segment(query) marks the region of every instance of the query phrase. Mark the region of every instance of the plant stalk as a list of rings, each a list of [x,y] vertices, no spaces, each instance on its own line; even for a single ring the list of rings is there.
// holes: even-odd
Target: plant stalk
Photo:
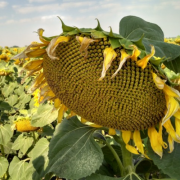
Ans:
[[[1,152],[3,157],[5,157],[4,149],[3,145],[0,145],[1,147]]]
[[[123,176],[124,172],[124,168],[122,163],[118,155],[112,146],[106,141],[106,144],[111,151],[116,160],[118,164],[118,168],[119,166],[121,176]]]

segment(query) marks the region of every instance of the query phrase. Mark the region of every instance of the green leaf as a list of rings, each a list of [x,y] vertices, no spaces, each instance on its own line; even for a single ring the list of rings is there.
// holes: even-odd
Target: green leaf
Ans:
[[[146,173],[149,172],[150,168],[151,170],[152,165],[151,161],[146,159],[143,160],[139,163],[138,164],[136,168],[136,173],[138,174],[142,173]]]
[[[36,144],[32,151],[29,154],[29,155],[31,158],[31,162],[36,170],[40,177],[43,177],[44,171],[47,166],[49,161],[48,156],[49,145],[49,141],[45,138],[41,138]]]
[[[28,150],[32,145],[34,140],[33,141],[33,137],[27,136],[26,135],[22,133],[22,134],[18,136],[18,137],[13,144],[12,149],[15,150],[19,150],[21,151],[24,156]]]
[[[11,125],[7,124],[4,125],[4,127],[1,123],[0,125],[0,144],[5,145],[8,143],[13,135],[13,131],[11,127]]]
[[[41,104],[38,108],[37,113],[32,116],[31,122],[32,126],[38,127],[42,127],[53,122],[53,121],[57,119],[58,115],[58,110],[55,110],[53,106],[49,104]]]
[[[6,102],[0,101],[0,110],[11,110],[11,106]]]
[[[58,17],[60,20],[62,24],[62,28],[63,32],[67,32],[75,30],[75,28],[73,27],[68,26],[64,24],[64,23],[60,17]]]
[[[14,156],[14,157],[10,164],[9,169],[9,173],[10,177],[14,180],[24,180],[23,177],[24,179],[23,175],[28,167],[28,163],[24,161],[21,161],[17,158],[19,157]]]
[[[13,95],[9,96],[9,98],[7,100],[11,107],[12,106],[16,104],[18,100],[18,96],[16,95]]]
[[[47,173],[52,172],[61,177],[69,179],[78,179],[90,175],[96,171],[101,165],[103,161],[103,154],[98,144],[94,140],[92,136],[93,132],[97,129],[85,125],[80,122],[76,116],[69,119],[64,119],[61,124],[57,126],[53,136],[50,142],[49,149],[49,163],[48,167],[46,171]]]
[[[14,93],[20,96],[23,92],[24,94],[24,87],[23,86],[19,86],[18,88],[14,90]]]
[[[180,46],[172,44],[166,43],[164,41],[164,36],[163,32],[159,26],[155,24],[146,21],[138,17],[132,16],[128,16],[123,18],[120,22],[120,33],[127,39],[133,42],[140,48],[144,50],[143,45],[145,48],[146,52],[150,53],[151,49],[150,45],[153,45],[155,48],[155,56],[168,59],[169,60],[163,63],[170,69],[177,73],[180,72]]]
[[[134,16],[127,16],[123,18],[122,18],[119,25],[119,34],[120,34],[126,38],[132,40],[132,41],[136,41],[141,38],[144,33],[144,38],[155,40],[164,41],[164,36],[163,32],[159,26],[153,23],[148,22],[144,20],[141,18]]]
[[[97,174],[92,174],[92,175],[84,179],[87,180],[122,180],[122,178],[116,178],[103,175]]]
[[[125,38],[121,39],[119,39],[119,41],[121,45],[122,46],[126,49],[133,50],[133,49],[134,48],[129,46],[134,44],[129,40]]]
[[[147,155],[153,160],[154,164],[158,166],[163,172],[164,173],[168,175],[169,177],[174,178],[178,180],[180,176],[180,172],[178,167],[180,167],[180,144],[179,144],[175,142],[174,145],[174,151],[171,153],[169,153],[169,149],[167,149],[163,150],[163,155],[162,159],[157,155],[156,154],[152,149],[149,141],[148,140],[147,147],[148,153]]]
[[[111,38],[110,36],[109,40],[111,44],[111,47],[114,49],[120,47],[121,45],[119,41],[119,39],[115,38]]]
[[[97,31],[95,30],[91,32],[91,36],[94,38],[106,38],[107,36],[101,31]]]
[[[2,178],[6,172],[9,165],[8,160],[6,158],[2,157],[0,157],[0,178]]]
[[[2,92],[5,97],[7,97],[12,94],[14,90],[18,85],[18,84],[14,82],[13,83],[9,82],[11,83],[5,85],[3,89],[2,87]]]

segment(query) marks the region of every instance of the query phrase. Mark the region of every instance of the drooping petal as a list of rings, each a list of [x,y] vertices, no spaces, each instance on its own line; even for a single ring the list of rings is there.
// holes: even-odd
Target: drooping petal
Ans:
[[[170,119],[163,124],[163,125],[165,128],[168,134],[170,134],[173,140],[180,143],[180,138],[176,133],[173,126],[172,125]]]
[[[144,154],[144,150],[141,138],[140,133],[138,130],[135,130],[133,134],[133,140],[135,144],[135,146],[137,146],[139,153],[140,151],[143,155]]]
[[[106,72],[109,68],[111,65],[112,61],[116,58],[117,54],[113,49],[112,47],[108,47],[110,48],[106,48],[104,51],[104,58],[103,69],[101,75],[102,76],[98,79],[101,80],[105,77],[106,73]]]
[[[170,150],[169,153],[171,153],[174,149],[174,141],[169,133],[168,138],[169,150]]]
[[[54,106],[57,110],[61,105],[61,102],[59,98],[56,98],[54,101]]]
[[[57,37],[52,39],[49,44],[47,48],[46,47],[46,51],[49,57],[53,60],[57,60],[60,58],[56,57],[55,52],[55,50],[59,43],[66,42],[68,42],[70,38],[70,36],[64,37],[66,36],[59,36]]]
[[[37,33],[38,33],[40,41],[47,45],[49,44],[49,41],[45,40],[43,37],[43,35],[44,29],[40,28],[41,29],[38,29]]]
[[[81,117],[81,123],[86,124],[84,123],[89,122],[87,120]]]
[[[120,63],[118,68],[114,74],[113,74],[111,78],[114,78],[121,69],[123,65],[126,61],[129,57],[130,59],[130,55],[128,55],[125,51],[125,49],[121,49],[123,50],[120,50],[121,54]]]
[[[156,85],[158,89],[163,89],[166,81],[161,79],[161,78],[157,76],[157,74],[152,72],[153,80]]]
[[[132,153],[137,154],[139,154],[136,148],[128,144],[131,138],[132,132],[130,131],[124,131],[123,129],[122,134],[122,138],[124,142],[126,145],[126,149]]]
[[[109,128],[108,134],[111,135],[116,135],[116,130],[112,128]]]
[[[160,156],[162,159],[163,151],[162,146],[158,139],[159,137],[159,135],[156,129],[154,128],[156,127],[152,127],[148,128],[148,135],[150,140],[151,146],[154,152]]]
[[[162,125],[164,125],[164,123],[170,119],[178,110],[179,109],[179,105],[178,101],[174,100],[176,99],[170,96],[166,96],[166,103],[167,111],[165,115],[162,120]]]
[[[180,99],[180,95],[179,91],[165,84],[163,89],[164,93],[168,95],[169,96],[175,97],[179,99]]]
[[[176,129],[176,133],[180,138],[180,119],[176,118],[175,119],[175,125]]]
[[[178,110],[173,116],[179,119],[180,119],[180,107]]]
[[[32,58],[37,57],[39,57],[46,53],[46,50],[44,49],[37,49],[27,52],[26,53],[27,57],[31,58],[32,56]]]
[[[61,123],[64,113],[65,109],[66,106],[63,104],[62,104],[58,112],[58,123]]]
[[[86,59],[88,54],[88,48],[90,44],[90,43],[94,42],[98,42],[98,40],[92,39],[85,37],[76,36],[77,41],[81,44],[80,49],[79,48],[81,55],[84,51],[85,55],[84,53],[84,59]]]
[[[37,59],[39,60],[34,60],[29,62],[24,65],[23,69],[28,70],[26,71],[30,71],[33,70],[41,65],[42,65],[43,61],[44,60]]]
[[[132,45],[129,46],[132,47],[133,47],[133,52],[131,56],[130,57],[132,60],[137,61],[138,56],[142,53],[141,52],[137,47],[138,46]]]
[[[155,50],[154,46],[151,46],[151,53],[147,55],[142,59],[136,62],[138,66],[139,66],[143,69],[146,67],[148,62],[153,55],[154,57],[155,51]]]
[[[168,147],[166,142],[163,141],[162,130],[163,129],[162,122],[159,122],[159,126],[158,139],[159,143],[161,144],[164,149],[166,149]]]

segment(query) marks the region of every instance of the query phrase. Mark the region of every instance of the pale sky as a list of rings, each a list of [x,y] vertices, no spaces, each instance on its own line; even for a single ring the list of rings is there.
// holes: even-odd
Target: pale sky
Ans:
[[[96,18],[98,18],[101,24],[101,27],[108,32],[111,25],[113,32],[119,33],[119,21],[125,16],[132,15],[140,17],[145,20],[154,23],[158,24],[162,29],[164,33],[165,37],[175,37],[180,34],[180,0],[95,0],[32,0],[0,0],[0,46],[11,46],[15,45],[22,46],[28,45],[33,41],[39,41],[37,34],[33,32],[41,28],[45,29],[44,36],[51,36],[58,35],[62,32],[60,20],[56,16],[60,16],[67,25],[71,26],[90,28],[95,28],[97,24]]]

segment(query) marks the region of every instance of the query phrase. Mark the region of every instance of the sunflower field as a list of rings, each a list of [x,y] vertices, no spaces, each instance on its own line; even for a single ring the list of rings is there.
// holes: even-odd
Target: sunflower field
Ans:
[[[126,16],[119,22],[119,34],[113,32],[111,26],[109,33],[103,30],[98,19],[96,28],[81,28],[68,26],[59,18],[62,25],[62,33],[56,36],[46,37],[43,29],[38,29],[39,42],[33,42],[26,47],[0,47],[0,180],[117,180],[180,180],[180,36],[172,38],[165,38],[162,29],[157,25],[134,16]]]

